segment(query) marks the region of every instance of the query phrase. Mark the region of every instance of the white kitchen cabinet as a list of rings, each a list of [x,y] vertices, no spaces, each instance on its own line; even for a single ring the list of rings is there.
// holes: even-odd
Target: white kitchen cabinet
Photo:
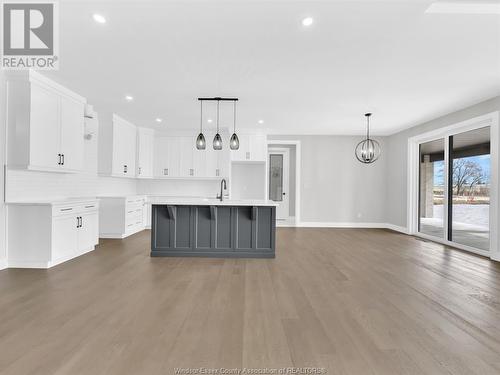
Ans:
[[[8,102],[8,138],[7,163],[10,168],[18,168],[43,171],[64,172],[78,172],[83,170],[84,152],[84,113],[85,99],[56,83],[33,71],[17,72],[10,74],[7,82]]]
[[[79,171],[83,170],[84,164],[84,107],[82,103],[70,97],[61,97],[60,100],[61,137],[62,168],[65,169],[75,171]]]
[[[144,222],[145,216],[144,212],[145,208],[145,196],[137,195],[132,196],[100,197],[99,226],[99,237],[104,238],[113,238],[122,239],[145,229],[146,222]]]
[[[154,176],[157,178],[175,178],[188,179],[192,178],[201,179],[211,179],[221,177],[228,177],[230,168],[230,157],[228,144],[225,144],[223,150],[214,150],[211,146],[211,142],[208,142],[205,150],[197,150],[193,137],[179,136],[161,136],[155,138],[154,153]]]
[[[48,268],[93,250],[98,243],[98,235],[99,219],[98,215],[99,207],[98,201],[93,198],[77,200],[53,202],[35,202],[9,203],[8,247],[9,245],[8,263],[9,267],[20,268]]]
[[[180,177],[180,156],[179,154],[181,149],[180,142],[178,137],[168,137],[162,136],[155,138],[154,150],[155,156],[154,165],[155,177],[159,178]]]
[[[243,134],[245,133],[239,135],[240,144],[240,148],[237,150],[231,151],[231,161],[240,162],[266,162],[266,157],[267,147],[266,136],[261,134]]]
[[[136,159],[137,137],[137,130],[136,126],[115,114],[109,116],[100,116],[99,137],[99,173],[102,175],[110,175],[116,177],[136,177]]]
[[[137,131],[137,163],[136,161],[137,172],[136,174],[138,178],[153,178],[153,169],[154,147],[154,130],[146,128],[138,128]]]

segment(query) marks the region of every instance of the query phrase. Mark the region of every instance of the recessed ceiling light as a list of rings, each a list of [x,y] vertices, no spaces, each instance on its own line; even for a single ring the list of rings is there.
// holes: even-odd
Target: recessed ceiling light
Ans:
[[[93,18],[95,22],[102,24],[106,23],[106,18],[103,16],[99,14],[93,14]]]
[[[258,120],[259,125],[260,124],[263,124],[264,122],[264,120]]]
[[[161,118],[157,118],[154,120],[158,123],[161,123],[162,121],[162,119]]]
[[[208,123],[212,123],[214,121],[212,119],[208,119],[207,121]]]
[[[132,97],[134,96],[126,95],[125,98],[127,101],[133,101],[134,98]]]
[[[427,8],[426,13],[451,14],[500,14],[500,4],[489,1],[456,1],[458,0],[452,1],[448,0],[446,1],[435,1]]]
[[[314,20],[313,19],[312,17],[307,17],[302,20],[302,25],[307,27],[312,25]]]

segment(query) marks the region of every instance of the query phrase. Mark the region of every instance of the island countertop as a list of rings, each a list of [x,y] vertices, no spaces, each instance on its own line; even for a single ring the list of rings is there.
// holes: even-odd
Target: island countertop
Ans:
[[[148,196],[147,202],[153,205],[176,205],[209,206],[261,206],[276,207],[277,203],[270,200],[247,199],[243,200],[233,199],[225,199],[221,201],[215,198],[208,198],[178,197],[156,196]]]

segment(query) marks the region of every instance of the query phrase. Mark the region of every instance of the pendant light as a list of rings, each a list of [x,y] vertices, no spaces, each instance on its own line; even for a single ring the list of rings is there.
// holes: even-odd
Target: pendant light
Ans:
[[[370,138],[369,127],[369,120],[372,113],[366,113],[365,116],[367,120],[367,134],[365,139],[357,144],[355,151],[355,154],[358,161],[365,164],[370,164],[376,161],[380,156],[381,152],[381,148],[379,143],[375,140]]]
[[[222,139],[219,133],[219,106],[220,100],[217,100],[217,112],[216,116],[217,120],[217,132],[213,140],[213,149],[216,150],[222,150]]]
[[[239,148],[239,139],[235,131],[236,117],[236,101],[233,101],[233,133],[230,139],[230,149],[233,150],[238,150]]]
[[[203,101],[200,101],[200,132],[196,140],[196,148],[199,150],[205,150],[206,148],[206,141],[203,132],[203,126],[202,128],[203,122]]]

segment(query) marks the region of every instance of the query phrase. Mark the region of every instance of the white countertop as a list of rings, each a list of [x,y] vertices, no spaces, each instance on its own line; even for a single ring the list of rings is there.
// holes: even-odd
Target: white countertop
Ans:
[[[260,200],[244,199],[246,200],[229,199],[225,198],[222,202],[218,199],[213,198],[195,197],[163,196],[142,195],[146,197],[147,203],[154,204],[177,205],[198,205],[221,206],[276,206],[279,204],[270,200]],[[6,204],[13,205],[65,205],[80,204],[99,201],[99,197],[74,197],[72,198],[66,198],[41,200],[19,201],[6,202]],[[124,198],[128,196],[117,196],[114,198]]]
[[[41,199],[40,200],[20,201],[16,201],[6,202],[6,204],[11,205],[32,205],[30,206],[37,205],[65,205],[82,204],[86,203],[95,202],[99,199],[95,197],[74,197],[72,198],[49,199],[45,200]]]
[[[225,199],[222,202],[218,199],[212,198],[203,198],[181,197],[170,197],[148,196],[147,202],[152,204],[177,205],[198,205],[221,206],[275,206],[279,205],[276,202],[268,200],[247,200]]]

